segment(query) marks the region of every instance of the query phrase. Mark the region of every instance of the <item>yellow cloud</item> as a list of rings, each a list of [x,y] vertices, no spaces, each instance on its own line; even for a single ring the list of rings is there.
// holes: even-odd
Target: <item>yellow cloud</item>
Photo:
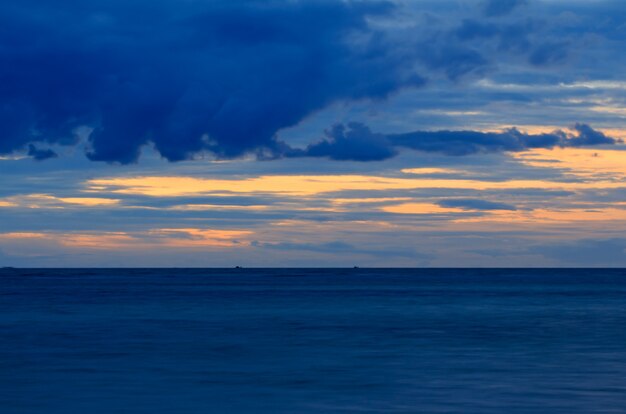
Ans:
[[[71,204],[90,207],[91,206],[109,206],[119,204],[120,200],[116,199],[96,198],[74,197],[69,197],[65,198],[56,198],[56,200],[63,202],[61,203]]]
[[[228,180],[208,179],[189,177],[162,177],[156,176],[101,179],[90,180],[87,184],[87,191],[100,192],[103,187],[108,191],[121,194],[143,195],[157,197],[172,197],[202,195],[213,195],[221,193],[275,194],[298,197],[350,190],[400,190],[423,189],[470,189],[483,190],[506,189],[558,189],[569,190],[595,188],[615,188],[626,187],[626,183],[618,182],[610,179],[596,180],[592,182],[564,182],[533,180],[515,180],[494,182],[477,180],[445,179],[427,178],[428,179],[353,175],[292,176],[286,175],[278,175]]]

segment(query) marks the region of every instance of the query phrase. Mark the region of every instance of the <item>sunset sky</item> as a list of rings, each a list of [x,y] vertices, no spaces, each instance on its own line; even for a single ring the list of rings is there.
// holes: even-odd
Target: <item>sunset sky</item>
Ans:
[[[449,267],[626,266],[626,31],[626,6],[622,0],[418,0],[408,1],[274,0],[108,0],[74,1],[24,0],[0,5],[0,267],[273,266]]]

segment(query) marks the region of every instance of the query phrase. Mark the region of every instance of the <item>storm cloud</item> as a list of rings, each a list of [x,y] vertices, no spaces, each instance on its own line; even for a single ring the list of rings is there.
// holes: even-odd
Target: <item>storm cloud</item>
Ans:
[[[331,127],[325,138],[303,150],[294,150],[279,139],[280,132],[337,103],[385,100],[395,93],[441,81],[460,86],[466,78],[481,77],[509,58],[531,68],[563,63],[569,56],[570,41],[562,39],[538,19],[515,15],[527,0],[476,1],[473,9],[418,14],[408,25],[403,16],[419,7],[390,1],[288,0],[254,1],[147,1],[95,0],[90,2],[28,0],[0,5],[0,155],[23,151],[38,161],[56,156],[56,146],[85,146],[88,159],[126,164],[138,161],[143,147],[150,144],[169,162],[188,159],[206,151],[218,158],[235,158],[252,152],[261,158],[278,158],[286,154],[330,157],[337,160],[380,160],[392,157],[402,147],[459,155],[489,151],[515,151],[525,148],[612,143],[593,130],[580,130],[578,138],[555,135],[529,136],[514,130],[494,134],[466,131],[417,132],[393,136],[373,133],[358,126]]]
[[[153,145],[160,155],[171,161],[187,160],[202,152],[210,152],[218,158],[232,158],[251,153],[273,157],[286,151],[277,134],[336,102],[381,101],[402,90],[423,87],[431,79],[445,79],[457,85],[467,76],[483,76],[504,55],[524,55],[529,64],[541,66],[561,62],[567,55],[568,41],[541,37],[540,27],[530,19],[517,22],[479,24],[457,13],[433,24],[417,19],[410,25],[397,25],[409,6],[387,1],[239,1],[181,2],[172,0],[123,2],[119,0],[53,3],[42,0],[31,0],[0,5],[0,155],[28,149],[30,144],[76,145],[86,138],[76,131],[81,127],[89,126],[86,154],[90,160],[123,163],[136,162],[144,145]],[[393,137],[369,136],[367,143],[373,148],[348,148],[354,141],[351,130],[334,130],[326,141],[314,144],[307,150],[311,155],[342,159],[386,159],[396,152],[385,142]],[[482,13],[494,17],[510,14],[526,1],[479,1],[471,15]],[[496,48],[486,48],[484,42],[499,39]],[[42,160],[41,153],[33,152],[31,156]]]
[[[296,155],[301,155],[313,157],[326,157],[335,160],[378,161],[396,156],[397,152],[388,137],[382,134],[372,132],[367,126],[357,123],[351,123],[347,126],[340,124],[325,132],[326,138],[316,143],[308,146],[306,150],[302,152],[297,152]]]
[[[149,2],[95,1],[88,4],[71,2],[60,5],[43,0],[0,5],[0,153],[6,154],[37,141],[70,146],[78,141],[75,129],[82,125],[93,126],[87,156],[93,160],[126,163],[137,161],[142,145],[152,142],[162,156],[172,161],[187,159],[195,152],[208,150],[220,157],[236,157],[252,149],[276,147],[275,135],[278,130],[294,125],[314,111],[340,100],[381,99],[402,88],[422,85],[425,80],[411,69],[411,58],[388,42],[381,31],[371,27],[367,19],[387,17],[395,8],[390,2],[292,1],[273,1]]]
[[[327,132],[325,137],[317,143],[309,146],[304,151],[291,151],[286,154],[290,156],[326,157],[338,160],[377,161],[391,158],[397,154],[400,148],[404,148],[424,152],[440,153],[451,156],[464,156],[473,154],[523,151],[535,148],[577,147],[618,144],[620,140],[606,135],[585,124],[575,124],[572,128],[572,132],[557,130],[550,133],[529,134],[513,128],[498,132],[487,132],[467,130],[416,131],[402,134],[384,134],[373,132],[368,126],[358,123],[351,123],[346,126],[337,125]]]

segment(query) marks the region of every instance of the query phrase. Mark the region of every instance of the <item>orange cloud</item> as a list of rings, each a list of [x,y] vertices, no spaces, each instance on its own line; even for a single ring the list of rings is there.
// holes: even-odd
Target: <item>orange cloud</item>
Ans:
[[[86,234],[82,233],[74,234],[51,234],[48,236],[51,240],[56,241],[65,246],[74,248],[93,249],[111,250],[128,249],[134,249],[147,246],[142,240],[122,232],[102,232],[104,233]]]
[[[109,206],[119,204],[120,200],[116,199],[97,198],[75,197],[67,197],[65,198],[57,198],[57,200],[67,204],[71,204],[89,207],[94,206]]]
[[[46,238],[46,233],[26,232],[11,232],[9,233],[0,233],[0,239],[8,240],[19,239],[37,239]]]
[[[199,195],[213,195],[223,193],[272,194],[297,197],[351,190],[400,190],[423,189],[469,189],[484,190],[507,189],[559,189],[568,190],[596,188],[617,188],[626,187],[626,183],[622,183],[607,179],[590,182],[564,182],[533,180],[492,181],[430,178],[425,179],[354,175],[327,175],[323,176],[264,176],[234,180],[220,180],[189,177],[160,177],[156,176],[102,179],[89,180],[87,191],[98,192],[105,190],[115,193],[151,196],[156,197],[173,197]]]
[[[538,168],[551,168],[555,167],[562,168],[569,170],[570,174],[583,178],[596,180],[607,184],[616,183],[620,186],[626,187],[626,151],[618,150],[578,148],[553,149],[552,150],[540,149],[514,154],[513,156],[525,164]]]

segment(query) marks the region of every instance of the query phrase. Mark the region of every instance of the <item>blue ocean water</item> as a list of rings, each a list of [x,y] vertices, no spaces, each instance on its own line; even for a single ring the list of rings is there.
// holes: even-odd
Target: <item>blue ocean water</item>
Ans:
[[[626,413],[626,270],[370,270],[366,269],[96,270],[0,270],[0,414],[149,413]]]

